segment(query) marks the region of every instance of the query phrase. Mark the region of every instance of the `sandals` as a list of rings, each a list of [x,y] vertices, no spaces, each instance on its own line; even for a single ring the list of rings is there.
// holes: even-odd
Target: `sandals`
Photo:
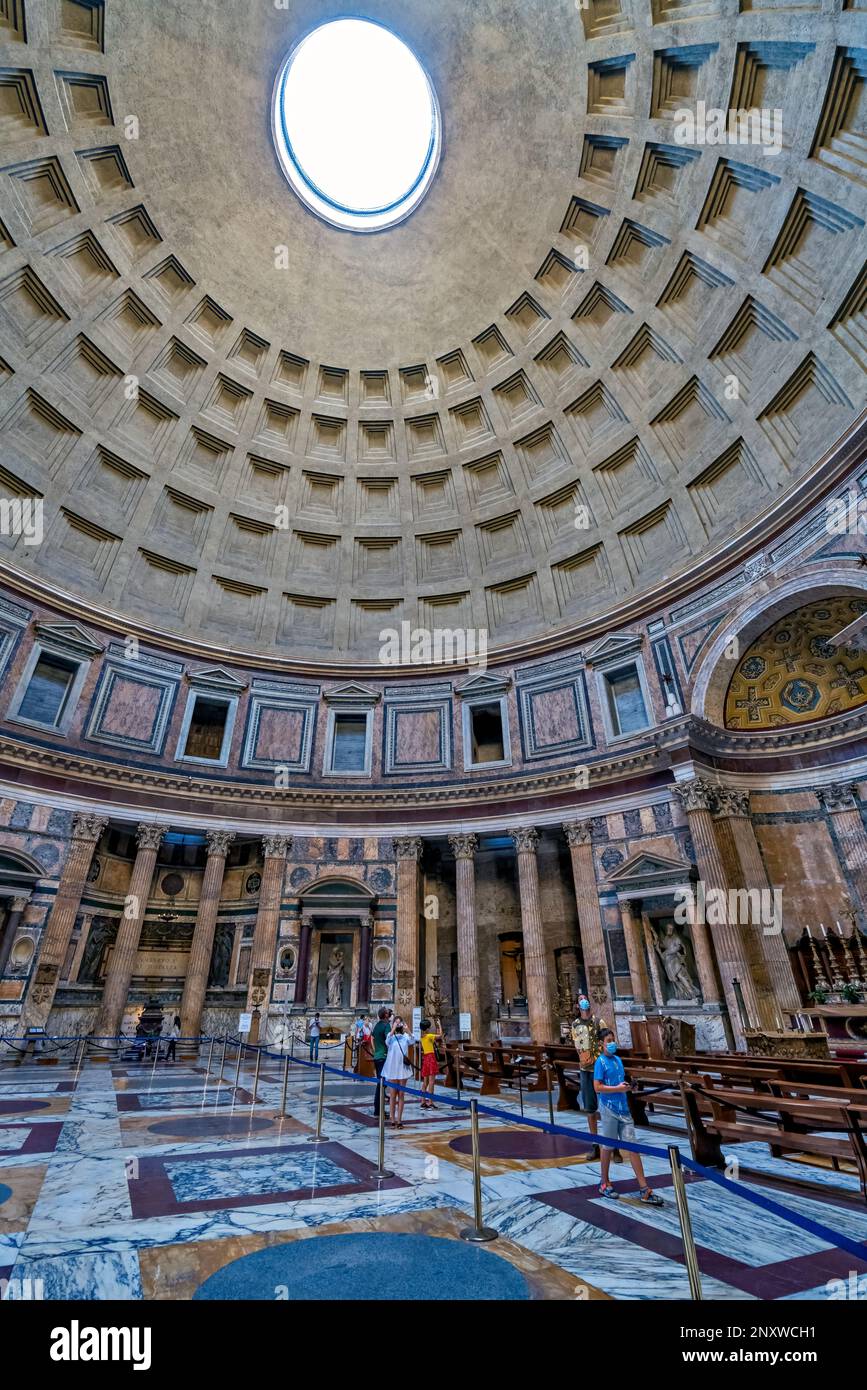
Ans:
[[[651,1205],[656,1207],[660,1207],[664,1206],[664,1201],[651,1188],[647,1187],[640,1190],[639,1198],[642,1204]]]
[[[610,1199],[619,1200],[620,1194],[611,1183],[607,1184],[600,1184],[598,1190],[600,1196]]]

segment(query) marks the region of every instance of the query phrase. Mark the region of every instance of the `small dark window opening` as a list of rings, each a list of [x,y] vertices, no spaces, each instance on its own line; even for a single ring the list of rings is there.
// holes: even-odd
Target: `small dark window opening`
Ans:
[[[221,754],[229,708],[227,703],[199,696],[196,699],[189,727],[183,756],[211,761],[219,761]]]
[[[472,763],[502,762],[505,757],[505,748],[501,705],[497,703],[489,705],[480,705],[472,707],[470,711],[472,738]]]
[[[633,666],[609,674],[606,678],[608,688],[609,704],[612,726],[616,735],[634,732],[646,728],[648,724],[648,717],[637,669]]]
[[[42,652],[37,662],[18,710],[18,716],[48,727],[57,727],[62,720],[79,666],[76,662]]]

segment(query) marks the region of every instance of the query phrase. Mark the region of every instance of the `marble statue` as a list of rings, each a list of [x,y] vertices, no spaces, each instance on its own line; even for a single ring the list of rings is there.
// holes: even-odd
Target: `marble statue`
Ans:
[[[330,1007],[340,1007],[343,1002],[343,988],[345,972],[344,965],[344,953],[342,947],[336,946],[333,950],[328,964],[327,983],[327,1002]]]
[[[653,935],[653,943],[660,960],[670,988],[668,1002],[675,1000],[694,1001],[698,999],[698,989],[689,968],[686,946],[673,921],[668,921],[660,934],[657,930]]]
[[[234,936],[234,928],[231,924],[220,923],[216,929],[208,982],[209,987],[225,987],[228,983],[231,958]]]

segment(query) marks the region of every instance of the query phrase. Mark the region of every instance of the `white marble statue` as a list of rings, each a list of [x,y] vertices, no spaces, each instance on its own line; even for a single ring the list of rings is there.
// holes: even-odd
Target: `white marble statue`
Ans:
[[[344,953],[342,947],[336,946],[332,952],[328,965],[327,982],[327,999],[329,1007],[340,1007],[343,1002],[343,988],[345,972],[344,965]]]

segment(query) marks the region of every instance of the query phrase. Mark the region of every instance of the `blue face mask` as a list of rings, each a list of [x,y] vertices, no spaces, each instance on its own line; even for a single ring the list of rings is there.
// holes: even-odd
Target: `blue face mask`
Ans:
[[[616,1054],[617,1050],[617,1042],[608,1040],[605,1044],[605,1051],[607,1055],[612,1056]]]
[[[581,997],[578,1002],[580,1010],[588,1010],[590,1006],[589,1004],[589,1000],[583,997]]]

